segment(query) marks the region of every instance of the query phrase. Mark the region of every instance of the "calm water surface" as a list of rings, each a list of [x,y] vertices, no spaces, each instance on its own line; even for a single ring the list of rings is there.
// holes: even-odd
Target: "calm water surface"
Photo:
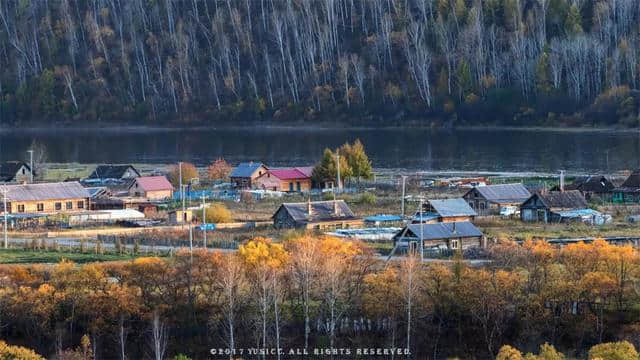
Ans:
[[[534,172],[554,172],[560,169],[587,173],[637,168],[640,161],[640,144],[638,132],[552,131],[512,130],[466,130],[394,129],[323,129],[255,128],[189,130],[146,130],[126,131],[104,130],[14,130],[0,133],[0,160],[27,159],[26,151],[33,140],[45,144],[50,162],[111,163],[169,163],[181,160],[204,164],[218,157],[223,157],[232,163],[251,160],[261,161],[274,166],[303,165],[316,163],[325,147],[334,148],[347,141],[361,139],[376,168],[436,171],[440,170]]]

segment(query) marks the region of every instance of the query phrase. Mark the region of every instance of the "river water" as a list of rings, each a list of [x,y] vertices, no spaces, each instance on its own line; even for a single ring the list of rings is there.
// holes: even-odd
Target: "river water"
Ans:
[[[564,131],[495,129],[467,130],[439,130],[410,128],[378,129],[315,129],[246,127],[241,128],[177,130],[141,129],[109,130],[9,130],[0,133],[0,160],[29,160],[26,151],[34,140],[44,145],[50,162],[109,163],[171,163],[181,160],[203,165],[221,156],[233,164],[242,161],[261,161],[273,166],[310,165],[318,161],[325,147],[334,148],[345,142],[361,139],[375,167],[381,169],[404,169],[412,171],[553,172],[562,169],[577,173],[610,172],[640,167],[640,134],[636,131]]]

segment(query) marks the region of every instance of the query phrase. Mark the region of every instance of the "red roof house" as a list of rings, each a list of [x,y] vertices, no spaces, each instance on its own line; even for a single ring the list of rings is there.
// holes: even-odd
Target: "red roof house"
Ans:
[[[129,189],[130,196],[139,197],[144,197],[151,200],[160,200],[173,197],[173,186],[167,179],[165,176],[144,176],[136,178]]]
[[[259,189],[276,191],[291,192],[302,192],[311,190],[311,171],[306,168],[284,168],[280,169],[271,169],[267,172],[255,180],[255,188]]]

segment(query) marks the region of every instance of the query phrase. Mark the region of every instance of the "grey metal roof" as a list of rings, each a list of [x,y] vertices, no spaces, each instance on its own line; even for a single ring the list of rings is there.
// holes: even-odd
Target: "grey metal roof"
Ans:
[[[346,203],[342,200],[336,200],[334,206],[334,201],[319,201],[311,202],[311,215],[309,215],[309,202],[299,203],[283,203],[278,211],[282,209],[287,212],[295,221],[302,222],[306,222],[327,221],[341,219],[355,219],[356,217]],[[335,206],[337,209],[337,214],[336,211]]]
[[[483,233],[470,222],[466,221],[461,222],[448,222],[428,224],[410,224],[397,235],[395,236],[398,237],[404,233],[405,229],[407,229],[407,235],[420,239],[421,232],[420,227],[423,226],[422,230],[423,240],[433,240],[454,238],[477,237],[483,236]]]
[[[90,197],[89,192],[78,182],[60,182],[58,183],[46,183],[19,185],[6,185],[8,201],[32,201],[66,199],[86,198]]]
[[[455,199],[431,200],[428,201],[431,205],[437,212],[440,216],[445,217],[468,216],[476,216],[476,213],[469,205],[464,199],[459,198]]]
[[[503,184],[480,186],[474,188],[479,192],[482,197],[489,201],[498,203],[505,202],[522,202],[529,198],[531,194],[527,188],[522,183],[516,183],[512,184]]]
[[[540,193],[536,194],[545,206],[550,209],[556,208],[567,209],[583,209],[588,208],[588,204],[582,194],[577,190],[568,190],[570,191],[558,192]]]
[[[259,168],[264,165],[260,162],[244,162],[246,163],[241,163],[235,168],[233,170],[230,175],[230,177],[251,177],[252,174]]]

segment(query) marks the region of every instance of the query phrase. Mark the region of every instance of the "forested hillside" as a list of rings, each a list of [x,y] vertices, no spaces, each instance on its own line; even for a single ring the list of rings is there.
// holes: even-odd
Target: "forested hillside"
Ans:
[[[0,120],[4,125],[61,122],[76,126],[115,123],[135,125],[237,124],[260,121],[282,123],[297,121],[398,125],[410,121],[438,125],[498,124],[502,125],[637,126],[639,99],[638,55],[640,4],[637,0],[231,0],[71,0],[37,1],[0,1]]]

